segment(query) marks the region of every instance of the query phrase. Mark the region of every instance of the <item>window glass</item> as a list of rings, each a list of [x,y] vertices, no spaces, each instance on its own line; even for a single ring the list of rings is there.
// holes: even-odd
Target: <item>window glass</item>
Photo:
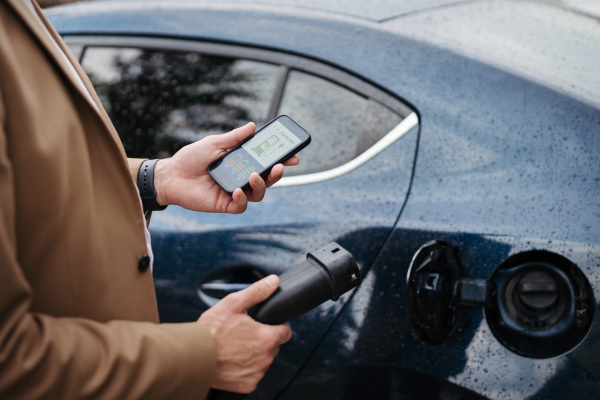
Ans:
[[[259,128],[273,116],[269,115],[283,67],[269,63],[189,52],[182,52],[105,46],[85,48],[82,65],[90,77],[122,140],[129,157],[165,158],[171,155],[185,145],[210,134],[221,134],[253,120]],[[277,114],[288,114],[312,134],[312,143],[300,153],[301,163],[296,167],[286,169],[286,175],[297,175],[327,170],[341,165],[361,154],[385,135],[402,120],[402,116],[377,101],[331,81],[308,73],[291,70],[288,75]]]
[[[259,127],[266,122],[279,74],[279,66],[253,61],[206,55],[190,52],[173,52],[127,48],[88,47],[85,51],[82,61],[82,65],[90,77],[122,140],[129,157],[163,158],[171,155],[183,146],[210,134],[223,133],[254,120]]]
[[[295,175],[321,171],[336,167],[351,160],[373,145],[401,121],[402,117],[377,101],[369,99],[330,81],[298,71],[290,71],[278,113],[289,115],[304,127],[312,136],[312,143],[300,153],[301,162],[298,166],[285,170]]]

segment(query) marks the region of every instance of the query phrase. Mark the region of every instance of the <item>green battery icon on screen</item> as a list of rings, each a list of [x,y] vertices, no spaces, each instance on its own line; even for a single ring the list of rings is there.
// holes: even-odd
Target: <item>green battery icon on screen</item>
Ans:
[[[249,166],[240,172],[237,177],[238,180],[245,180],[251,173],[255,171],[255,167],[253,166]]]
[[[273,145],[279,141],[278,137],[274,135],[273,135],[252,149],[258,156],[262,156],[264,152],[271,148]]]

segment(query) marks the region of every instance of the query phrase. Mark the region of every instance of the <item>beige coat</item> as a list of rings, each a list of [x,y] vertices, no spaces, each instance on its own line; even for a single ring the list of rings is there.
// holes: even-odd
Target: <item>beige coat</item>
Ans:
[[[136,175],[141,160],[127,160],[117,135],[96,95],[92,95],[99,112],[78,88],[51,43],[21,0],[0,0],[0,399],[49,399],[102,398],[115,400],[134,399],[202,399],[214,374],[215,356],[214,344],[207,330],[198,323],[159,325],[151,271],[138,270],[138,263],[147,252],[141,207],[132,176]],[[91,84],[73,57],[68,56],[90,92],[94,93]],[[64,51],[69,51],[44,18],[46,24]]]

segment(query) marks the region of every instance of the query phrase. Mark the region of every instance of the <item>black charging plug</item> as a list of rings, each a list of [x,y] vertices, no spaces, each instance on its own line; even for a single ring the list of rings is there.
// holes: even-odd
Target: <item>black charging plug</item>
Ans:
[[[259,322],[272,325],[280,324],[301,315],[328,300],[337,301],[341,295],[354,288],[361,282],[360,273],[357,263],[352,255],[337,243],[333,242],[314,252],[308,253],[305,261],[281,274],[279,287],[272,296],[248,310],[249,315]],[[242,399],[247,395],[238,393],[212,389],[208,393],[206,400],[237,400]]]

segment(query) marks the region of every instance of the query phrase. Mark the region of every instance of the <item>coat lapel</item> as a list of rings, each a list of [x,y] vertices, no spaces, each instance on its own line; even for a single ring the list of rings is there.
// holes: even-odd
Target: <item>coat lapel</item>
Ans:
[[[7,3],[11,5],[15,11],[40,43],[61,72],[66,81],[79,93],[82,100],[90,105],[108,128],[109,132],[125,159],[126,157],[125,152],[117,133],[103,107],[87,75],[70,51],[60,36],[45,17],[42,11],[34,0],[35,9],[38,15],[52,37],[62,51],[81,79],[89,95],[83,92],[83,88],[77,83],[66,60],[62,57],[42,28],[23,0],[7,0]]]

